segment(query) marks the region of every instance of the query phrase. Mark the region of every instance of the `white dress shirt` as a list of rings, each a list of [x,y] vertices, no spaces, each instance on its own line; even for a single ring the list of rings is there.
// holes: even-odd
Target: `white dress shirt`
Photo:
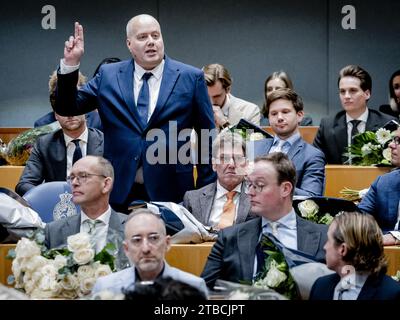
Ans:
[[[333,300],[338,300],[339,296],[339,292],[342,291],[341,300],[357,300],[362,288],[366,281],[369,275],[368,273],[355,272],[345,276],[339,281],[335,288]]]
[[[226,194],[230,191],[227,190],[222,186],[221,185],[217,179],[217,188],[212,207],[209,221],[209,225],[213,227],[214,227],[218,226],[223,210],[223,206],[224,206],[227,200]],[[233,201],[235,205],[235,220],[236,222],[237,216],[240,196],[242,183],[241,183],[235,187],[232,191],[236,191]]]
[[[109,225],[109,222],[111,214],[111,207],[109,206],[107,210],[94,220],[90,219],[81,209],[81,219],[80,232],[85,232],[89,233],[89,224],[85,220],[90,220],[95,221],[99,219],[100,223],[96,224],[96,227],[94,235],[96,243],[95,248],[97,253],[103,249],[107,243],[107,237]]]
[[[72,140],[80,139],[79,144],[80,147],[82,152],[82,157],[85,157],[87,154],[88,132],[87,126],[83,133],[77,138],[73,138],[69,136],[64,133],[64,138],[66,146],[67,163],[66,174],[67,178],[69,176],[72,166],[73,155],[76,147]]]

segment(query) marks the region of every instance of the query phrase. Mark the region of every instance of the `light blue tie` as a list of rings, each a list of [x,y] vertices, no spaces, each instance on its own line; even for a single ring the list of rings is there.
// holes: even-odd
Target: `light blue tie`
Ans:
[[[149,91],[148,80],[152,75],[152,73],[144,73],[142,77],[143,82],[138,98],[137,103],[137,107],[141,122],[144,128],[145,126],[146,128],[148,117],[149,102],[150,98]]]

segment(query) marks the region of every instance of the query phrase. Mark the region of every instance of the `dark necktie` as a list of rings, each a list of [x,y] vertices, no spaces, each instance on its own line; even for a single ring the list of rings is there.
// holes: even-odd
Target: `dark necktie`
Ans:
[[[256,278],[257,280],[260,276],[264,268],[266,256],[268,255],[264,252],[267,250],[269,250],[274,249],[268,246],[267,247],[264,245],[265,241],[264,240],[268,239],[267,235],[265,234],[263,234],[258,244],[257,245],[256,249],[257,265],[257,269]]]
[[[73,164],[82,157],[82,151],[79,144],[80,139],[76,139],[71,141],[75,144],[75,150],[73,155],[72,164]]]
[[[143,126],[145,127],[147,123],[148,117],[148,112],[150,96],[149,93],[148,79],[152,76],[152,73],[144,73],[142,77],[143,83],[138,97],[137,104],[138,112]]]
[[[353,144],[354,140],[354,136],[358,134],[359,133],[358,126],[361,122],[361,120],[351,120],[350,122],[352,123],[351,138],[351,144]]]

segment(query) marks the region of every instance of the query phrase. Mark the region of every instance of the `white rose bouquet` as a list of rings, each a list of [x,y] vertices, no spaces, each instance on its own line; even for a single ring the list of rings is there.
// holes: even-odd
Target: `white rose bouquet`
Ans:
[[[344,155],[349,158],[351,158],[351,165],[368,166],[374,165],[387,166],[391,166],[391,154],[389,146],[388,146],[393,137],[394,133],[384,128],[380,128],[377,132],[368,131],[355,135],[353,144],[348,147]]]
[[[9,280],[10,284],[14,283],[16,289],[20,289],[33,299],[41,299],[58,298],[71,299],[80,298],[89,295],[97,278],[112,273],[115,269],[114,264],[115,258],[113,254],[116,247],[112,244],[107,244],[103,250],[96,254],[90,242],[90,236],[86,233],[78,233],[67,238],[67,248],[55,249],[47,250],[44,244],[44,237],[43,230],[41,229],[33,233],[31,239],[23,238],[17,242],[16,250],[10,250],[9,257],[13,258],[12,267],[13,276]]]
[[[304,200],[298,204],[298,210],[300,211],[301,215],[303,218],[317,223],[324,224],[329,224],[332,222],[333,218],[329,213],[326,213],[322,215],[320,213],[319,206],[312,200]]]

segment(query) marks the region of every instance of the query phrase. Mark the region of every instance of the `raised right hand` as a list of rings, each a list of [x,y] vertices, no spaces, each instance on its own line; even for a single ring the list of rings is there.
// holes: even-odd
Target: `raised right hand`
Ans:
[[[73,66],[80,64],[80,60],[84,53],[84,41],[83,26],[76,22],[75,23],[75,32],[74,36],[70,36],[69,39],[65,42],[64,53],[64,62],[66,65]]]

